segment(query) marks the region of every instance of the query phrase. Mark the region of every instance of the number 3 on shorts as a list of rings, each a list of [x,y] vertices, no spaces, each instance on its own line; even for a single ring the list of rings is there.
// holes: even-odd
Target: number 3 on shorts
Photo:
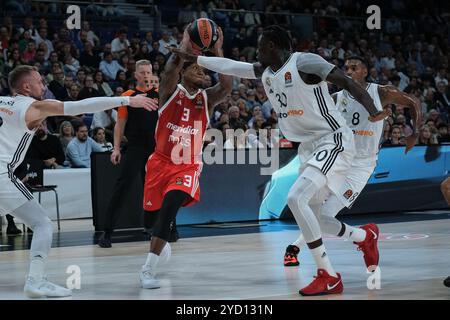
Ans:
[[[185,175],[184,178],[184,183],[183,183],[186,187],[190,188],[192,185],[192,176],[188,175]]]

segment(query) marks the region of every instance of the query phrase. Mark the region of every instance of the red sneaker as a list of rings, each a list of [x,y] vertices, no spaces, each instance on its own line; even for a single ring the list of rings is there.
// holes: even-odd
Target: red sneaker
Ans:
[[[369,269],[372,265],[375,269],[379,263],[379,253],[377,245],[379,234],[379,229],[376,224],[367,224],[360,227],[366,231],[366,237],[364,241],[360,242],[354,242],[358,247],[358,251],[362,251],[364,254],[364,259],[366,266]]]
[[[298,266],[299,264],[298,258],[297,257],[299,253],[299,249],[297,246],[293,245],[289,245],[286,249],[286,251],[284,257],[284,266]]]
[[[313,296],[333,294],[338,294],[342,293],[344,288],[342,281],[341,276],[338,272],[337,277],[333,277],[328,274],[324,269],[318,269],[317,276],[313,277],[315,278],[308,286],[304,288],[299,291],[300,295],[305,296]]]

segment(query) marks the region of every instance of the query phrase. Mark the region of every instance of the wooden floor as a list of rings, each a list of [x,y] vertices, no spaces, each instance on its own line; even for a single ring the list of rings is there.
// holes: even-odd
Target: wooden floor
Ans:
[[[72,299],[270,299],[305,299],[298,294],[298,290],[310,282],[315,272],[314,264],[308,250],[301,253],[301,266],[286,268],[281,264],[285,246],[297,237],[297,232],[291,229],[281,231],[221,236],[183,238],[172,245],[172,258],[167,266],[160,268],[159,277],[162,281],[162,288],[154,290],[140,289],[138,272],[146,257],[148,246],[147,242],[117,243],[110,249],[102,249],[93,245],[52,248],[48,277],[53,281],[64,285],[69,274],[65,273],[69,265],[78,265],[81,269],[81,290],[75,290]],[[345,287],[344,294],[309,299],[450,299],[450,289],[443,286],[442,282],[450,273],[450,219],[379,224],[381,233],[379,245],[381,258],[381,290],[368,290],[366,283],[369,275],[365,271],[362,255],[351,242],[335,238],[326,238],[325,243],[336,271],[341,273]],[[28,250],[0,252],[0,299],[25,299],[22,293],[23,284],[28,265]]]

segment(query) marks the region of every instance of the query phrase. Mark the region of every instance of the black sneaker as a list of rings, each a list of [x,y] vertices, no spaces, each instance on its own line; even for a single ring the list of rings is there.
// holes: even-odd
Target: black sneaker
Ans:
[[[299,249],[297,246],[293,245],[289,245],[286,249],[284,257],[284,266],[288,267],[289,266],[298,266],[299,264],[298,257],[297,257],[299,253]]]
[[[99,239],[98,244],[100,247],[105,248],[110,248],[112,247],[111,242],[111,234],[108,232],[103,232]]]
[[[22,234],[22,231],[19,229],[14,225],[8,225],[6,232],[7,235],[18,235]]]
[[[27,228],[27,233],[29,234],[33,234],[33,230],[28,227]]]
[[[450,287],[450,276],[448,277],[443,281],[445,282],[443,282],[446,287]]]

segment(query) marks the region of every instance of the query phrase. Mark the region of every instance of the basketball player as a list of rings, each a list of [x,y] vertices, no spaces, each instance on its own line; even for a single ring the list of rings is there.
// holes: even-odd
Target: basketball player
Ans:
[[[310,205],[310,201],[319,194],[320,190],[327,186],[337,195],[340,191],[339,186],[343,183],[355,153],[353,134],[338,110],[328,90],[326,80],[345,89],[363,105],[370,115],[370,122],[385,119],[387,113],[378,110],[369,94],[360,86],[336,67],[317,55],[309,53],[292,52],[291,41],[288,32],[277,25],[265,28],[258,46],[258,63],[253,64],[215,57],[193,57],[176,49],[172,50],[181,54],[187,59],[194,59],[201,65],[210,70],[243,78],[255,78],[262,74],[262,81],[269,100],[279,116],[279,128],[288,140],[300,142],[299,153],[302,164],[299,177],[288,193],[288,205],[301,229],[318,268],[317,276],[311,284],[299,291],[303,295],[315,295],[343,293],[342,277],[334,271],[323,244],[320,226],[316,215]]]
[[[447,177],[441,184],[441,190],[444,197],[448,204],[450,205],[450,177]],[[450,287],[450,276],[444,280],[444,284],[446,287]]]
[[[122,155],[120,147],[123,136],[125,135],[128,141],[119,176],[113,190],[112,196],[106,211],[104,231],[98,240],[98,245],[103,248],[111,248],[111,239],[113,232],[123,205],[126,205],[128,195],[127,188],[134,183],[135,179],[140,176],[142,183],[141,187],[143,188],[145,175],[145,166],[149,156],[153,153],[155,146],[155,131],[158,118],[157,110],[150,112],[143,109],[130,108],[126,106],[120,106],[118,112],[118,118],[114,130],[114,149],[111,155],[111,162],[115,165],[119,164],[122,159]],[[140,60],[136,62],[134,76],[136,80],[136,89],[124,92],[121,96],[132,96],[144,94],[149,98],[154,99],[158,104],[158,89],[151,84],[153,78],[151,61],[146,60]],[[177,234],[175,226],[170,235]],[[135,196],[140,197],[139,192]],[[175,240],[174,235],[171,239]]]
[[[383,131],[383,121],[369,123],[367,111],[346,89],[332,95],[339,110],[354,133],[355,146],[358,151],[353,160],[352,165],[338,194],[330,194],[323,204],[324,199],[318,199],[318,206],[322,205],[315,214],[320,214],[319,222],[322,230],[326,233],[352,240],[364,254],[364,259],[368,270],[374,271],[379,261],[379,254],[377,248],[378,228],[375,224],[368,224],[356,229],[333,218],[345,207],[351,207],[356,199],[361,193],[374,170],[377,162],[378,154]],[[416,142],[419,130],[418,124],[421,116],[420,102],[414,97],[405,93],[390,85],[384,86],[366,82],[368,71],[367,64],[363,58],[355,56],[347,59],[345,63],[346,74],[365,89],[372,98],[378,110],[382,110],[391,104],[399,104],[410,109],[413,121],[414,133],[407,138],[405,153],[412,149]],[[305,237],[301,235],[296,241],[287,247],[284,258],[284,266],[295,266],[299,265],[297,257],[300,248],[305,245]],[[369,236],[372,232],[377,235],[375,241],[371,241]],[[323,196],[327,196],[327,189]]]
[[[159,280],[155,277],[156,269],[162,251],[166,246],[169,236],[170,224],[175,218],[180,207],[192,205],[200,200],[199,178],[202,168],[202,160],[201,155],[204,135],[209,122],[209,115],[215,106],[229,95],[232,89],[232,80],[230,76],[219,75],[219,81],[215,86],[202,90],[205,76],[204,69],[194,62],[186,62],[177,54],[172,54],[167,63],[161,78],[159,93],[160,101],[159,118],[156,131],[156,149],[147,162],[148,169],[144,189],[144,209],[151,215],[158,214],[158,218],[154,227],[150,244],[150,251],[140,274],[141,286],[147,289],[160,288]],[[215,56],[223,57],[222,45],[223,41],[222,32],[219,28],[219,38],[214,47]],[[188,26],[185,31],[181,45],[182,50],[187,50],[190,46],[190,40],[187,32]],[[181,73],[181,84],[177,83]]]
[[[23,160],[35,131],[41,122],[50,116],[73,116],[85,113],[95,113],[122,105],[128,105],[153,110],[157,109],[157,105],[153,100],[142,96],[128,97],[106,97],[92,98],[79,101],[62,102],[57,100],[41,100],[46,89],[40,74],[35,67],[27,66],[17,66],[8,76],[9,86],[15,96],[9,97],[0,97],[0,211],[3,215],[8,213],[20,219],[34,231],[30,252],[30,267],[24,290],[25,294],[30,297],[61,297],[71,295],[71,291],[48,281],[45,274],[45,267],[52,240],[52,224],[45,211],[23,184],[13,173],[18,166]]]

